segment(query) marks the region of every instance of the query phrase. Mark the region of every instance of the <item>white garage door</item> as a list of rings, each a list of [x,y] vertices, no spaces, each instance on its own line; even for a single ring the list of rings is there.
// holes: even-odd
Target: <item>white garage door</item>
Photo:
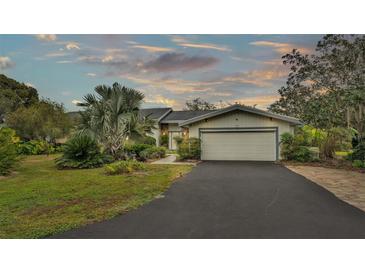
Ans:
[[[268,132],[262,131],[260,132],[203,132],[201,136],[202,140],[202,160],[237,160],[260,161],[276,161],[276,136],[275,132]]]

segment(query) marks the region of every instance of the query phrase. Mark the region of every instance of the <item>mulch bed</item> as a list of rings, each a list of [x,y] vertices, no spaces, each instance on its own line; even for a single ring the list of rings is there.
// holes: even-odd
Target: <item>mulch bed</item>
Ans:
[[[365,169],[363,168],[359,168],[353,167],[351,162],[349,161],[338,159],[330,159],[330,160],[314,162],[306,162],[286,161],[281,161],[280,163],[284,165],[295,166],[306,166],[323,167],[337,169],[341,169],[355,171],[361,173],[365,173]]]

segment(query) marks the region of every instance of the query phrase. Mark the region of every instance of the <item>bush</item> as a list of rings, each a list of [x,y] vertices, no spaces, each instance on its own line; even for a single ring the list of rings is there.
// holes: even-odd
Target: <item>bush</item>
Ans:
[[[312,151],[309,147],[302,145],[301,146],[302,142],[301,136],[300,138],[295,138],[297,137],[289,133],[283,133],[281,136],[281,155],[284,160],[292,160],[302,162],[308,162],[317,159],[316,154],[316,153],[312,148]]]
[[[156,146],[145,149],[141,152],[140,153],[140,158],[143,160],[148,159],[152,159],[161,158],[165,157],[166,153],[166,148],[164,147],[154,147]]]
[[[9,128],[0,128],[0,175],[6,175],[10,173],[19,160],[18,158],[17,149],[16,151],[17,146],[16,144],[17,138],[15,134],[15,131]]]
[[[355,160],[365,161],[365,143],[364,141],[360,143],[354,148],[354,149],[351,155],[351,159],[354,161]]]
[[[142,143],[145,144],[150,145],[154,145],[152,146],[156,145],[156,139],[154,137],[150,136],[147,136],[143,138]]]
[[[309,162],[313,160],[311,151],[310,151],[308,147],[304,146],[300,146],[295,149],[294,150],[292,155],[293,159],[291,159],[297,161],[302,162]]]
[[[178,147],[177,151],[180,157],[180,159],[200,159],[201,153],[201,146],[200,139],[196,138],[187,138],[189,139],[184,139],[179,145],[178,143]]]
[[[17,150],[19,154],[28,155],[35,155],[48,154],[55,153],[57,149],[47,142],[42,140],[31,140],[31,141],[19,143],[18,148]]]
[[[134,171],[140,170],[144,170],[146,169],[146,165],[143,163],[139,162],[135,160],[129,160],[125,161],[121,161],[110,164],[105,166],[105,170],[106,174],[111,175],[117,175],[122,174],[131,173]]]
[[[359,160],[354,160],[352,164],[353,167],[360,168],[365,168],[365,161]]]
[[[162,135],[160,138],[160,145],[166,147],[168,147],[168,139],[169,141],[168,135]]]
[[[84,134],[77,134],[67,141],[64,147],[64,152],[62,157],[56,159],[56,164],[58,168],[90,168],[99,167],[103,165],[104,163],[108,163],[112,161],[112,157],[108,155],[101,153],[100,148],[95,139],[88,135]]]
[[[124,148],[124,151],[128,154],[136,157],[140,157],[140,153],[144,150],[152,147],[151,145],[145,144],[134,144],[130,145],[126,145]]]

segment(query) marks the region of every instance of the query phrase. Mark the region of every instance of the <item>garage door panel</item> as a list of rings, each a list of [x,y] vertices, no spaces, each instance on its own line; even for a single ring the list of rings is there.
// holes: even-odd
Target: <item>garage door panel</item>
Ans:
[[[241,160],[264,161],[276,161],[276,137],[275,132],[222,132],[211,132],[209,133],[202,133],[202,160]]]

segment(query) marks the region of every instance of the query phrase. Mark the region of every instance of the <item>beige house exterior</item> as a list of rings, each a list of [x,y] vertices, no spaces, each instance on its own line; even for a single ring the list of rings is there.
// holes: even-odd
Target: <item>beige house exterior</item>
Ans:
[[[170,111],[163,119],[159,119],[158,124],[158,129],[153,133],[157,141],[163,135],[168,135],[168,148],[173,150],[177,148],[174,138],[180,136],[185,138],[192,137],[201,139],[201,147],[202,151],[201,156],[201,160],[217,160],[272,161],[280,160],[280,135],[286,132],[294,133],[294,127],[301,124],[299,120],[292,117],[285,116],[272,113],[251,107],[239,105],[234,105],[226,108],[212,111],[187,112],[189,111]]]

